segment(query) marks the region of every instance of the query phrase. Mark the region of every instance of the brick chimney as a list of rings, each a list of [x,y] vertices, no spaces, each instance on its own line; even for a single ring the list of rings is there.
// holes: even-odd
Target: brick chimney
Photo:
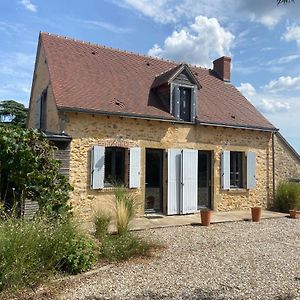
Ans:
[[[226,56],[223,56],[213,61],[213,69],[223,81],[228,82],[230,81],[230,74],[231,62],[231,58]]]

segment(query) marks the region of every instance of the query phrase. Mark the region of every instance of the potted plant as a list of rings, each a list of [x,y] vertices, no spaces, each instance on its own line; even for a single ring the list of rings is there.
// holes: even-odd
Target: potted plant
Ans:
[[[200,210],[201,220],[201,225],[204,226],[209,226],[211,222],[211,210],[207,208],[204,208]]]
[[[259,222],[261,218],[261,216],[262,208],[260,207],[252,207],[251,209],[252,221],[255,222]]]
[[[300,211],[298,211],[295,209],[291,209],[290,211],[289,209],[290,218],[296,219],[300,217]]]

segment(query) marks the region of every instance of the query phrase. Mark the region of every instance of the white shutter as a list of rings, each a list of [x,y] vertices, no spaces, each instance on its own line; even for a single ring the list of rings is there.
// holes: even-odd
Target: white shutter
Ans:
[[[39,96],[36,98],[35,109],[35,127],[36,129],[40,129],[41,125],[41,96]]]
[[[104,172],[105,164],[104,166],[105,154],[105,148],[101,146],[94,146],[91,151],[91,189],[100,189],[104,187]]]
[[[197,212],[198,194],[198,151],[196,150],[184,149],[182,152],[182,161],[183,159],[182,168],[182,198],[181,213],[185,214]]]
[[[179,212],[180,191],[181,191],[180,187],[181,177],[181,150],[179,149],[168,149],[168,193],[167,210],[167,214],[170,215],[178,214]]]
[[[256,153],[254,152],[248,152],[247,155],[247,189],[254,189],[256,186]]]
[[[196,86],[192,89],[191,90],[191,122],[194,122],[196,117],[197,111],[197,88]]]
[[[230,188],[230,151],[226,151],[228,150],[224,151],[223,150],[221,157],[221,186],[223,190],[229,190]]]
[[[141,162],[140,164],[141,156],[141,148],[135,147],[134,148],[130,148],[130,164],[129,183],[129,187],[132,188],[139,188],[140,186],[140,170]]]

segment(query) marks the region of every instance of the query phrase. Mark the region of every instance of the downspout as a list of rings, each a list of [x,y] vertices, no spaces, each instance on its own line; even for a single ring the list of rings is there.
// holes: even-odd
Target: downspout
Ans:
[[[272,173],[273,179],[273,203],[274,205],[275,195],[275,143],[274,138],[275,132],[273,132],[272,135],[272,167],[273,175]]]

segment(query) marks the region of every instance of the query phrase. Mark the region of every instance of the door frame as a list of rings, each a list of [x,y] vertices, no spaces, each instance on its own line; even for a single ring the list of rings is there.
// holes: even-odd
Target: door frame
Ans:
[[[164,167],[164,150],[159,148],[156,148],[149,147],[145,148],[145,176],[144,187],[145,191],[144,202],[144,212],[147,213],[163,213],[163,193],[164,189],[163,185]],[[159,191],[160,203],[160,207],[159,211],[154,209],[146,209],[145,205],[146,201],[147,180],[147,179],[147,150],[152,150],[156,151],[160,153],[160,171],[159,169],[160,175],[160,181],[159,185],[160,193]]]
[[[201,153],[206,154],[206,159],[208,166],[207,165],[208,189],[208,195],[209,199],[208,200],[209,204],[207,208],[212,209],[213,209],[213,176],[214,172],[213,167],[213,153],[215,153],[211,150],[198,150],[198,165],[199,163],[199,154]],[[205,208],[198,205],[198,210],[201,210],[201,208]],[[199,170],[198,172],[198,177],[199,175]]]

